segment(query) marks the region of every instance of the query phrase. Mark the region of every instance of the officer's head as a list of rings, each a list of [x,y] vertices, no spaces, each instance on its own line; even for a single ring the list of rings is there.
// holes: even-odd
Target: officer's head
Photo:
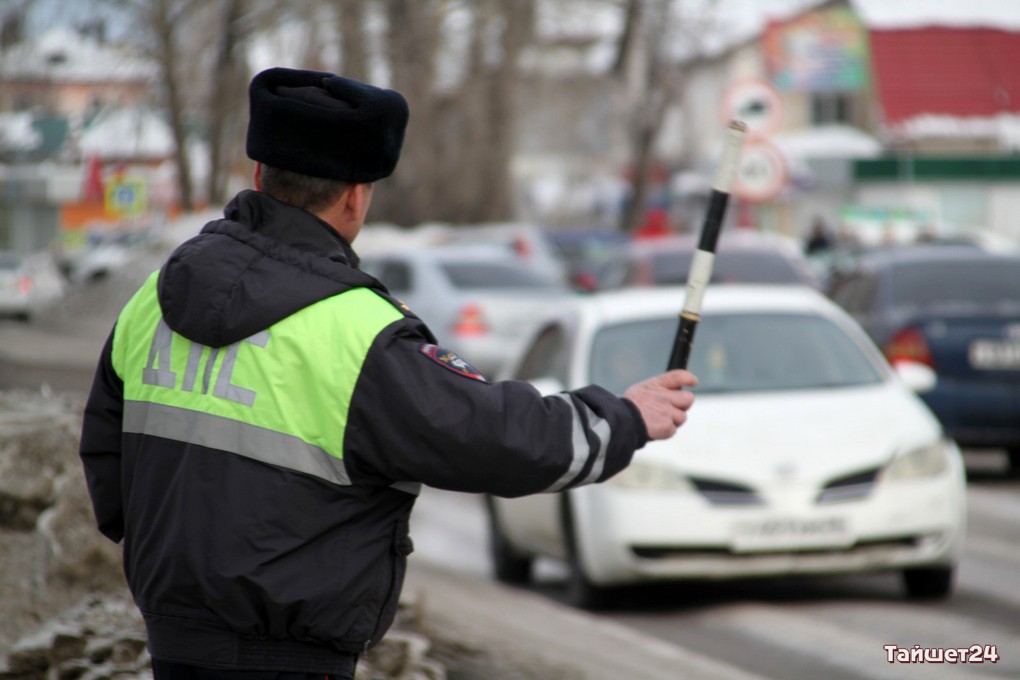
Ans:
[[[256,162],[256,187],[280,200],[321,215],[352,185],[367,185],[392,174],[398,161],[409,114],[406,101],[399,93],[328,73],[284,68],[272,68],[255,75],[249,87],[250,114],[246,146],[248,157]],[[358,191],[371,192],[368,186]]]

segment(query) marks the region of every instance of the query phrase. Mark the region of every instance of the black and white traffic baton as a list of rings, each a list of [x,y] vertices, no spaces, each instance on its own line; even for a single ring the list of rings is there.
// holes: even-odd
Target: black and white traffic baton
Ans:
[[[749,128],[742,121],[732,120],[728,126],[721,160],[713,185],[697,248],[694,254],[688,276],[685,301],[680,316],[680,320],[667,369],[687,368],[696,328],[700,320],[702,303],[705,290],[712,276],[716,246],[723,223],[732,185],[736,175],[742,144]]]

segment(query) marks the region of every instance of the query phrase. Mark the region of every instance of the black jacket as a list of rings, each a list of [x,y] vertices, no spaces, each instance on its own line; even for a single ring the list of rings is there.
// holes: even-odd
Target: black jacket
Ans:
[[[544,399],[528,384],[510,381],[491,384],[434,358],[435,338],[422,322],[390,297],[381,283],[357,269],[357,257],[333,229],[313,215],[247,190],[228,205],[224,216],[173,252],[159,274],[158,298],[165,323],[179,335],[213,349],[238,342],[323,299],[360,287],[376,291],[379,303],[401,309],[401,316],[375,336],[357,378],[344,429],[343,458],[347,479],[340,483],[177,437],[125,427],[125,383],[139,377],[116,373],[112,353],[117,327],[105,345],[85,412],[81,453],[100,531],[123,544],[126,578],[147,625],[153,657],[208,667],[327,672],[341,670],[351,657],[378,642],[392,622],[411,544],[408,527],[416,482],[448,490],[518,496],[604,480],[623,469],[648,437],[635,405],[594,386]]]

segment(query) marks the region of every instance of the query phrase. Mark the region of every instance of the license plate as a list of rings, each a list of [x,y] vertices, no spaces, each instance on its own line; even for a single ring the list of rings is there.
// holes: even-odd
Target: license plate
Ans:
[[[970,363],[973,368],[981,370],[1020,370],[1020,341],[1014,340],[975,340],[970,345],[968,354]]]
[[[788,518],[780,517],[754,521],[740,521],[735,523],[732,544],[736,552],[754,552],[807,549],[823,549],[848,547],[853,541],[848,519],[840,516],[813,518]]]

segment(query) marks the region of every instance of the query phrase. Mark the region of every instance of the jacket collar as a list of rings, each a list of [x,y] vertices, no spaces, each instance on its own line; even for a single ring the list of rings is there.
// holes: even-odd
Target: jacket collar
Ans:
[[[312,213],[282,202],[265,193],[251,190],[243,190],[225,208],[224,215],[227,219],[247,225],[255,232],[286,244],[294,248],[338,259],[357,269],[360,261],[350,244],[330,225]]]

